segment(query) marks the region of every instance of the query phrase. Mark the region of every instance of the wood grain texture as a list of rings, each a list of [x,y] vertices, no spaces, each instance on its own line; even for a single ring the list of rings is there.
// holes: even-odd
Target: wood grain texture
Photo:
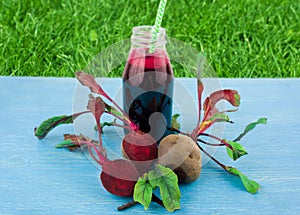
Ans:
[[[88,157],[84,152],[71,152],[53,147],[63,139],[62,133],[75,133],[72,125],[62,126],[54,130],[43,140],[39,141],[33,134],[33,128],[45,119],[53,115],[70,114],[73,108],[79,108],[75,103],[80,103],[86,100],[82,98],[88,91],[77,91],[80,87],[75,79],[49,78],[22,78],[0,77],[0,194],[0,214],[134,214],[170,214],[154,202],[146,212],[140,204],[122,212],[118,212],[117,207],[127,202],[131,198],[116,197],[105,191],[99,180],[100,169]],[[226,125],[223,138],[234,138],[243,130],[245,125],[262,117],[268,117],[268,124],[259,126],[241,141],[249,154],[235,162],[230,161],[224,148],[215,151],[215,156],[227,164],[234,165],[247,175],[261,184],[262,188],[257,194],[253,195],[246,192],[237,177],[227,174],[212,162],[206,162],[199,179],[190,185],[181,186],[181,208],[173,214],[299,214],[300,186],[300,143],[298,139],[300,132],[299,122],[300,118],[300,79],[219,79],[221,86],[238,90],[241,95],[241,105],[238,112],[229,114],[234,125]],[[174,111],[182,113],[181,122],[184,130],[191,130],[196,122],[196,81],[192,79],[177,79],[175,84]],[[109,156],[114,157],[120,156],[120,131],[113,128],[106,128],[104,138],[105,146],[111,149]],[[105,79],[102,83],[105,90],[114,97],[120,100],[121,79]],[[96,133],[85,126],[78,127],[75,131],[86,129],[89,134],[96,137]],[[209,83],[210,79],[203,82]]]

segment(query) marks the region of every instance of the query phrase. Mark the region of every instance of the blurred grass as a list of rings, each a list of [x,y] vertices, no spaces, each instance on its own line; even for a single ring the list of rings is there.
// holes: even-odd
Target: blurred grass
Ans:
[[[132,27],[140,25],[153,25],[159,0],[121,0],[117,1],[109,0],[70,0],[21,0],[2,0],[0,4],[0,75],[23,76],[68,76],[73,77],[75,71],[85,68],[95,55],[105,48],[117,42],[130,37]],[[186,42],[200,51],[205,51],[209,61],[219,77],[300,77],[300,2],[296,0],[246,0],[242,1],[234,0],[177,0],[168,2],[162,25],[168,32],[168,36]],[[180,65],[174,65],[175,76],[187,76],[190,74],[180,69]],[[112,76],[121,76],[122,68],[112,73]]]

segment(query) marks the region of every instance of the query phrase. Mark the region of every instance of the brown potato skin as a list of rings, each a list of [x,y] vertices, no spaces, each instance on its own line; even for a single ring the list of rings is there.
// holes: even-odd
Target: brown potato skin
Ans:
[[[196,180],[199,176],[201,172],[202,159],[200,150],[197,146],[195,142],[189,137],[184,135],[176,134],[171,134],[162,139],[159,145],[158,152],[158,163],[164,166],[171,168],[177,175],[180,183],[190,183]]]

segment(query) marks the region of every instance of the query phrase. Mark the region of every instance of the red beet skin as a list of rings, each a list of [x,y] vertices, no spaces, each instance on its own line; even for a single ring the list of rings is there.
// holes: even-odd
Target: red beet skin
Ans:
[[[115,195],[122,196],[132,196],[134,191],[134,187],[139,177],[139,174],[133,163],[131,161],[122,159],[116,159],[118,160],[109,161],[105,161],[102,166],[102,172],[100,176],[100,178],[105,189],[109,192]]]
[[[145,133],[138,132],[134,132],[132,131],[123,138],[122,143],[123,151],[130,160],[137,161],[142,161],[155,160],[157,157],[158,150],[156,142],[149,134]]]
[[[149,171],[153,163],[157,158],[158,150],[157,144],[150,134],[140,132],[136,132],[132,131],[123,138],[122,143],[122,147],[124,155],[129,159],[133,161],[136,167],[140,174],[141,175],[145,174],[144,173]]]

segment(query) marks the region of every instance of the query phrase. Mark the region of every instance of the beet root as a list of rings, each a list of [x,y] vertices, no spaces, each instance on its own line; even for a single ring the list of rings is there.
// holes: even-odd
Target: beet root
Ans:
[[[139,177],[139,174],[135,166],[131,161],[122,159],[118,159],[116,160],[110,161],[108,160],[103,163],[100,178],[105,189],[109,192],[115,195],[122,196],[132,196],[134,191],[134,187]]]
[[[147,133],[137,132],[132,131],[126,135],[125,136],[122,141],[122,152],[125,157],[133,161],[134,161],[135,164],[140,174],[142,174],[149,171],[153,163],[157,158],[158,153],[158,149],[156,141],[153,139],[151,135]]]
[[[157,146],[156,142],[152,137],[150,134],[146,133],[138,132],[134,132],[132,131],[125,136],[122,141],[122,146],[123,152],[130,160],[139,161],[153,160],[157,158]]]

